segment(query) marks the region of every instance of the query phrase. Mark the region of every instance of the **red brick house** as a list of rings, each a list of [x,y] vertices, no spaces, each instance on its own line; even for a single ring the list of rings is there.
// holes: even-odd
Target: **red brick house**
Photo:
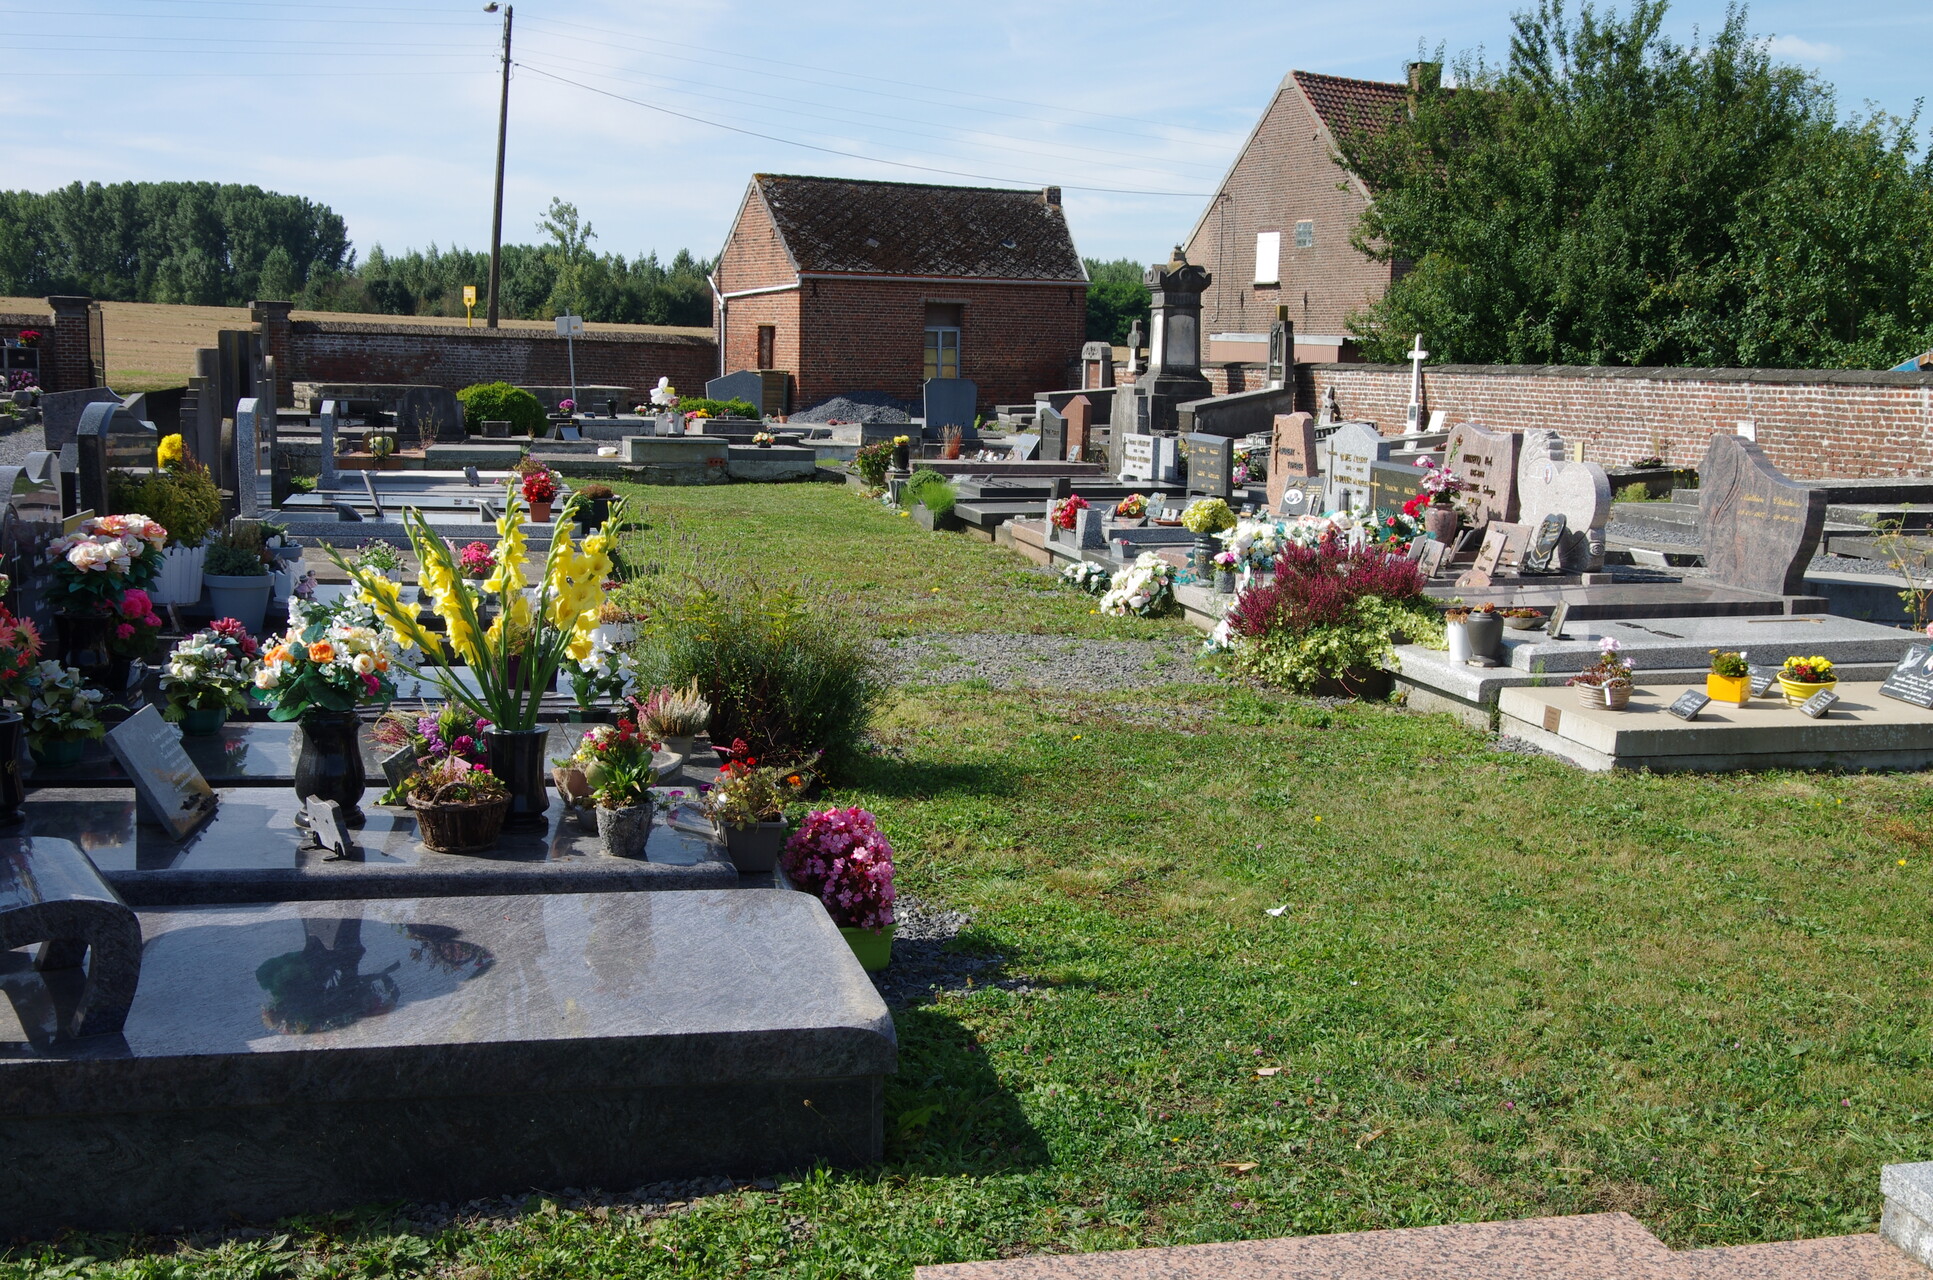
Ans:
[[[1379,298],[1402,265],[1372,262],[1352,247],[1349,239],[1373,195],[1360,180],[1334,163],[1338,133],[1374,127],[1407,108],[1411,86],[1292,71],[1282,82],[1185,244],[1188,261],[1208,266],[1214,280],[1203,296],[1204,365],[1267,360],[1267,332],[1279,304],[1287,304],[1295,326],[1298,357],[1308,362],[1355,359],[1346,326],[1347,316]],[[1411,80],[1439,73],[1434,63],[1412,65]]]
[[[722,371],[775,368],[792,374],[792,407],[803,410],[842,392],[878,391],[918,404],[924,378],[960,376],[976,382],[980,407],[1031,401],[1034,391],[1060,387],[1084,339],[1087,279],[1061,207],[1059,188],[1008,190],[763,174],[753,177],[713,275],[715,327]]]

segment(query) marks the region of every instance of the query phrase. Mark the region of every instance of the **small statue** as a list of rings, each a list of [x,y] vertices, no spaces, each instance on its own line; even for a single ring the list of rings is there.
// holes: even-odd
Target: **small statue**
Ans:
[[[1342,421],[1334,387],[1330,386],[1325,388],[1323,400],[1323,420],[1327,425]]]

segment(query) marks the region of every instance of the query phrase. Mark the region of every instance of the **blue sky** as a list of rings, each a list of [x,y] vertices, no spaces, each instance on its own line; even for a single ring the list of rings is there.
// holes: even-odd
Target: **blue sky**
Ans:
[[[1185,234],[1283,74],[1292,68],[1393,81],[1420,46],[1505,51],[1512,4],[1390,2],[1166,4],[1089,0],[977,0],[969,5],[845,0],[783,4],[732,0],[527,0],[516,7],[505,239],[528,240],[553,194],[574,201],[596,229],[600,251],[716,254],[751,173],[769,171],[986,185],[1062,185],[1076,241],[1087,256],[1155,260]],[[42,190],[76,180],[199,179],[251,183],[324,201],[346,218],[356,247],[488,246],[501,16],[447,0],[0,0],[10,50],[0,101],[10,125],[0,183]],[[1933,25],[1925,0],[1832,6],[1783,0],[1753,6],[1749,24],[1782,58],[1817,70],[1838,88],[1841,110],[1909,112],[1925,81],[1917,64]],[[1669,21],[1681,40],[1723,21],[1723,0],[1684,0]]]

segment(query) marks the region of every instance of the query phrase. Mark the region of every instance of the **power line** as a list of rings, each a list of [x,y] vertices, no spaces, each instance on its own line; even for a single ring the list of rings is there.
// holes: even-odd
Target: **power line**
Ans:
[[[230,23],[245,21],[316,25],[327,21],[325,17],[285,18],[257,15],[199,14],[174,14],[164,15],[118,12],[66,10],[7,10],[9,16],[84,17],[163,21],[174,23],[197,21]],[[435,22],[410,19],[392,21],[370,18],[356,20],[362,25],[437,27],[475,27],[466,17],[455,21]],[[398,11],[384,7],[387,12]]]
[[[567,78],[520,60],[516,65],[548,79],[593,93],[664,114],[727,131],[804,149],[880,164],[949,176],[1035,187],[1042,184],[1021,179],[960,171],[887,159],[795,140],[740,127],[674,110]],[[1207,197],[1205,193],[1119,189],[1061,183],[1064,189],[1109,194],[1200,199]]]

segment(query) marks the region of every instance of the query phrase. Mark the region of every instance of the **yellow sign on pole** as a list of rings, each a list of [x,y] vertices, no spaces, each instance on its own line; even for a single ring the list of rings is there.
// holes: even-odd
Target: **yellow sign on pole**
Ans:
[[[466,308],[466,327],[473,327],[473,313],[477,298],[477,288],[473,285],[467,285],[463,287],[464,301]]]

